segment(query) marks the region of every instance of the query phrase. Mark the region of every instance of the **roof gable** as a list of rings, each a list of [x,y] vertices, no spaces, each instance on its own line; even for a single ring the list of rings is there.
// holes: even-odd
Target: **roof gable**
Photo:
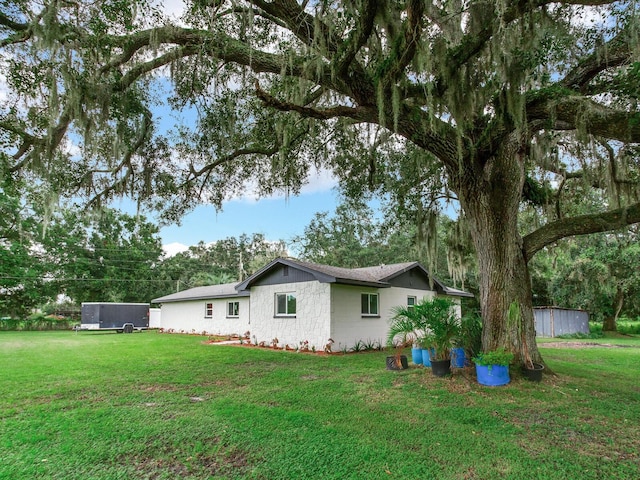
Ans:
[[[368,272],[359,272],[358,269],[351,269],[300,261],[287,258],[277,258],[257,272],[238,285],[238,289],[248,289],[257,284],[282,266],[286,266],[292,269],[298,270],[307,274],[307,278],[315,280],[321,283],[338,283],[380,287],[389,287],[390,285],[385,282],[381,282]]]
[[[419,262],[409,262],[351,269],[307,262],[286,258],[277,258],[241,283],[236,288],[243,290],[248,290],[285,266],[305,273],[307,279],[314,279],[321,283],[334,283],[352,285],[368,286],[380,288],[386,288],[391,287],[396,279],[407,273],[415,272],[427,281],[433,284],[436,291],[447,295],[472,297],[470,293],[447,287],[435,277],[431,275]]]

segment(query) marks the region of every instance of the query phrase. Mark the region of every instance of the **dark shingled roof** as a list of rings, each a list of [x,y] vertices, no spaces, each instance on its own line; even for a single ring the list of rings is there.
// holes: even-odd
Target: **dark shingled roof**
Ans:
[[[237,283],[229,283],[216,285],[196,287],[158,298],[152,300],[152,303],[165,303],[176,302],[186,300],[192,300],[248,296],[250,292],[244,291],[238,292],[235,287],[236,287]]]
[[[152,303],[166,303],[190,300],[195,300],[249,296],[249,289],[253,283],[277,265],[287,265],[293,268],[297,268],[313,275],[319,282],[328,283],[335,283],[383,288],[390,287],[389,281],[405,272],[416,268],[432,279],[437,290],[447,295],[466,297],[472,297],[471,293],[448,287],[434,277],[418,262],[409,262],[352,269],[300,261],[288,258],[277,258],[241,283],[237,284],[233,283],[209,286],[198,287],[186,290],[152,300]]]

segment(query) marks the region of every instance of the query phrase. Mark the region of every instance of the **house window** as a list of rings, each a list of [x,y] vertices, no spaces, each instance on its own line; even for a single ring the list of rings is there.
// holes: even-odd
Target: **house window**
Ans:
[[[205,306],[205,318],[211,318],[213,315],[213,303],[206,303]]]
[[[239,315],[239,302],[237,301],[230,301],[232,302],[228,302],[228,306],[227,317],[238,317]]]
[[[417,302],[417,297],[413,296],[408,296],[407,299],[407,308],[410,310],[412,310],[415,306]]]
[[[276,305],[275,311],[277,316],[290,316],[296,314],[296,297],[294,293],[280,293],[276,295],[275,301]]]
[[[361,311],[362,315],[367,316],[378,316],[378,294],[374,293],[361,293]]]

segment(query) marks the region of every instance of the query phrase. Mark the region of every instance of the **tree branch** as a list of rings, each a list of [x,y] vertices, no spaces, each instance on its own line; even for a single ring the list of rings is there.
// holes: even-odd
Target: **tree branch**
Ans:
[[[356,25],[347,39],[341,45],[341,47],[335,57],[334,63],[339,76],[344,75],[356,56],[358,52],[365,44],[372,32],[377,11],[378,4],[377,0],[365,0],[361,8],[361,13],[358,17]]]
[[[624,30],[617,35],[605,44],[596,49],[592,54],[585,58],[565,76],[565,78],[558,83],[567,88],[574,89],[584,94],[590,93],[587,88],[590,81],[603,71],[609,68],[617,67],[631,62],[633,58],[632,48],[629,43],[628,32]]]
[[[140,50],[151,45],[152,42],[159,44],[196,45],[202,45],[207,36],[207,32],[203,30],[198,30],[168,26],[164,26],[157,28],[144,30],[133,34],[121,36],[109,36],[105,38],[105,43],[119,47],[123,49],[122,53],[110,62],[106,64],[99,69],[99,73],[103,74],[126,63]]]
[[[147,110],[143,116],[143,124],[133,145],[127,150],[118,166],[109,171],[113,175],[122,171],[126,165],[128,168],[123,176],[111,184],[104,188],[101,192],[97,193],[92,199],[88,201],[88,206],[94,205],[98,204],[100,200],[107,197],[111,192],[115,191],[120,187],[125,188],[127,180],[132,176],[134,169],[131,163],[132,158],[144,144],[148,139],[148,135],[152,126],[152,117],[151,112]]]
[[[334,53],[338,51],[340,42],[338,38],[333,36],[330,28],[316,17],[309,14],[294,0],[274,0],[270,2],[262,0],[254,0],[253,3],[269,15],[280,19],[286,24],[288,29],[301,41],[306,45],[311,47],[315,43],[319,41],[326,46],[328,51]]]
[[[345,88],[339,88],[328,73],[323,73],[318,76],[316,70],[310,71],[304,69],[304,58],[290,55],[286,57],[250,48],[247,44],[228,35],[219,32],[214,35],[210,32],[170,26],[158,27],[160,28],[146,30],[130,36],[117,36],[109,37],[108,41],[114,45],[119,45],[125,50],[119,57],[101,68],[101,74],[125,63],[130,59],[140,50],[153,44],[171,44],[183,46],[185,50],[178,50],[171,52],[147,62],[137,70],[133,67],[126,81],[130,83],[140,76],[153,69],[154,62],[161,66],[171,61],[171,54],[177,59],[200,52],[225,62],[232,63],[247,67],[257,73],[264,73],[283,74],[308,80],[338,91],[344,93]]]
[[[381,63],[387,66],[386,71],[380,72],[381,82],[385,85],[390,84],[400,76],[415,56],[422,31],[422,18],[424,11],[424,1],[420,0],[410,0],[407,4],[407,18],[404,24],[404,33],[398,37],[399,41],[395,43],[387,61]]]
[[[536,125],[542,128],[556,128],[556,125],[549,125],[545,120],[552,119],[565,127],[569,126],[576,130],[583,130],[587,133],[623,142],[640,143],[640,113],[631,113],[614,109],[600,104],[588,98],[576,95],[569,92],[564,93],[554,90],[542,95],[537,99],[529,102],[526,108],[527,116],[531,126],[535,120],[543,120]]]
[[[268,156],[273,155],[278,152],[279,146],[276,144],[268,148],[257,145],[238,149],[228,155],[217,159],[198,170],[194,170],[193,165],[189,166],[190,175],[179,187],[183,187],[190,183],[194,182],[199,177],[211,171],[216,167],[222,164],[232,161],[241,156],[250,155],[263,155]]]
[[[523,249],[527,260],[531,259],[533,255],[546,246],[556,241],[570,236],[581,235],[610,231],[619,229],[632,224],[640,222],[640,203],[636,203],[627,207],[596,214],[591,214],[562,219],[548,224],[525,236],[523,240]]]
[[[353,107],[340,106],[324,109],[320,109],[303,106],[288,102],[282,102],[261,89],[257,80],[255,84],[257,97],[267,106],[282,111],[294,111],[306,117],[324,120],[339,117],[346,117],[358,120],[364,120],[363,114],[364,108],[360,107],[351,108]]]
[[[564,0],[560,2],[556,2],[552,0],[518,0],[506,9],[500,18],[494,13],[493,17],[495,21],[488,23],[479,31],[471,32],[465,35],[460,43],[449,51],[445,65],[449,73],[457,71],[463,65],[480,52],[495,33],[496,28],[501,28],[521,18],[526,14],[531,12],[540,7],[554,3],[559,3],[571,5],[593,6],[604,5],[615,3],[615,0]],[[437,82],[441,93],[445,91],[447,87],[444,84],[441,76]]]
[[[26,23],[17,22],[6,16],[4,13],[0,12],[0,25],[8,28],[14,31],[25,31],[29,29],[30,25]]]
[[[114,91],[124,91],[139,78],[145,74],[150,72],[160,67],[168,64],[176,60],[196,54],[200,50],[200,46],[186,46],[184,47],[176,48],[159,57],[153,59],[145,63],[139,64],[134,67],[125,74],[114,88]]]
[[[281,19],[286,23],[287,27],[299,40],[319,54],[330,61],[335,58],[345,41],[317,16],[310,15],[294,0],[276,0],[269,2],[262,0],[254,0],[254,4],[270,15]],[[327,73],[323,72],[320,79],[306,70],[298,74],[286,73],[312,81],[333,89],[340,93],[353,97],[357,103],[364,105],[371,104],[375,92],[371,80],[363,67],[355,59],[356,50],[353,57],[347,62],[339,62],[338,72]],[[278,64],[278,68],[287,64],[300,65],[299,59],[287,59]],[[274,73],[282,73],[279,71],[270,71]],[[252,64],[254,71],[259,72]]]

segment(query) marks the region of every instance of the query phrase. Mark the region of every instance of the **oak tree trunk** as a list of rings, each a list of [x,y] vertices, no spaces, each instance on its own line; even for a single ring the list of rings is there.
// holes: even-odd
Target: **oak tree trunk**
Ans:
[[[485,162],[472,178],[468,175],[457,186],[459,197],[471,228],[471,233],[478,258],[480,300],[483,323],[482,345],[485,351],[502,347],[515,354],[515,362],[522,365],[527,359],[537,363],[543,363],[536,344],[530,277],[521,236],[518,230],[518,214],[524,177],[524,157],[516,149],[505,151]],[[519,306],[520,316],[515,321],[508,316],[510,306],[514,301]]]
[[[616,295],[613,304],[614,314],[610,316],[605,317],[603,324],[603,331],[617,331],[617,320],[624,304],[624,293],[622,288],[618,284],[616,291]]]

